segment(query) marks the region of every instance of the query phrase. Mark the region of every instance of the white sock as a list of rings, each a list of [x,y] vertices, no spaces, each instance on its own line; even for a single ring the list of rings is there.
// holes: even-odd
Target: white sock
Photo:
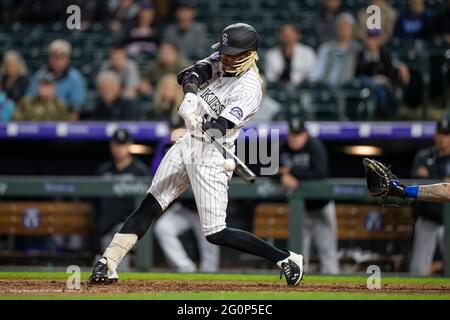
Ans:
[[[110,244],[103,254],[103,258],[105,258],[109,271],[115,273],[117,267],[128,252],[134,245],[137,242],[138,238],[136,234],[126,234],[116,233],[113,238]]]

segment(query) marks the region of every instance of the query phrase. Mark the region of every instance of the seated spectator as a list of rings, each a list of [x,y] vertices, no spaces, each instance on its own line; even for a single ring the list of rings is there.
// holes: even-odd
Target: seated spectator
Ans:
[[[0,123],[4,123],[9,122],[12,118],[14,113],[15,107],[15,105],[14,101],[9,98],[4,92],[0,90]]]
[[[356,60],[360,47],[354,38],[353,28],[355,23],[353,16],[347,13],[341,13],[336,20],[336,39],[325,43],[320,46],[318,50],[318,58],[310,79],[313,82],[325,84],[331,86],[339,86],[350,82],[354,80],[356,64]]]
[[[109,0],[108,5],[108,13],[109,11],[108,24],[109,30],[114,33],[118,33],[122,32],[128,28],[136,17],[140,9],[139,1],[133,0]]]
[[[154,6],[151,2],[142,3],[141,9],[138,14],[134,24],[127,32],[122,42],[125,46],[128,54],[133,57],[137,57],[142,53],[156,53],[158,44],[160,40],[159,29],[155,22],[155,10]]]
[[[144,69],[142,73],[142,80],[140,86],[140,92],[143,94],[147,94],[151,93],[162,76],[168,73],[177,74],[182,70],[190,66],[191,65],[190,61],[180,57],[178,47],[174,43],[170,42],[163,42],[160,46],[158,53],[157,59],[149,63]]]
[[[137,91],[140,79],[139,78],[139,73],[138,68],[136,64],[133,60],[129,59],[125,47],[121,44],[119,44],[110,49],[109,59],[102,64],[101,69],[103,71],[112,71],[117,73],[119,77],[122,90],[122,96],[129,98],[135,98],[137,94]]]
[[[117,74],[111,71],[102,71],[97,78],[97,87],[99,98],[96,108],[93,115],[94,120],[116,121],[125,120],[138,120],[138,111],[133,101],[121,96],[121,89],[120,80]]]
[[[425,0],[409,0],[407,9],[401,12],[396,22],[395,27],[394,36],[400,38],[413,40],[426,38],[429,34],[430,28],[430,15],[429,11],[426,7]]]
[[[118,129],[113,134],[110,143],[110,152],[112,156],[110,160],[100,165],[97,170],[97,175],[107,177],[120,177],[124,179],[128,179],[136,177],[145,177],[150,175],[149,167],[130,153],[130,147],[133,142],[132,137],[128,131],[124,129]],[[134,210],[135,206],[135,202],[133,198],[108,197],[99,199],[99,210],[96,211],[97,215],[95,220],[96,224],[96,229],[102,251],[104,251],[114,235],[122,226],[129,212]],[[122,268],[129,269],[129,256],[122,263]]]
[[[375,5],[380,8],[381,22],[381,40],[382,44],[383,44],[390,40],[392,36],[394,31],[394,27],[397,19],[397,12],[387,1],[383,0],[370,0],[367,5]],[[357,17],[358,23],[357,27],[356,34],[359,39],[364,40],[366,36],[367,24],[368,15],[366,6],[358,11]]]
[[[375,29],[371,30],[367,30],[367,34],[365,38],[365,47],[359,53],[357,58],[356,77],[360,79],[362,83],[369,86],[373,89],[377,102],[377,110],[382,117],[393,114],[391,109],[394,96],[394,92],[397,82],[400,80],[404,86],[410,79],[404,78],[398,68],[408,68],[403,64],[399,64],[395,62],[388,49],[382,47],[382,31]]]
[[[336,37],[335,25],[335,21],[340,12],[342,4],[342,0],[322,0],[321,7],[318,14],[313,20],[312,30],[312,34],[320,41],[320,43],[332,40]]]
[[[57,84],[54,75],[51,73],[46,73],[37,80],[37,92],[36,96],[24,96],[17,105],[14,115],[14,120],[19,121],[63,121],[68,120],[69,116],[68,108],[66,106],[57,96]]]
[[[72,120],[77,120],[82,107],[86,100],[86,85],[85,80],[80,71],[70,65],[71,47],[70,43],[60,39],[52,41],[49,47],[49,58],[48,65],[41,67],[32,77],[28,87],[26,95],[31,96],[36,96],[38,79],[48,72],[52,73],[56,80],[56,94],[59,100],[68,106]]]
[[[12,50],[6,52],[3,57],[3,66],[1,70],[0,89],[11,99],[16,103],[25,95],[26,89],[28,85],[29,80],[27,72],[27,68],[25,63],[22,57],[18,52]]]
[[[182,87],[177,83],[177,79],[176,75],[172,74],[165,74],[160,80],[155,91],[153,98],[153,115],[152,120],[170,120],[174,116],[178,115],[178,109],[183,99],[184,95]]]
[[[269,82],[279,82],[291,84],[295,86],[300,84],[307,80],[311,73],[315,65],[316,57],[314,50],[310,47],[300,43],[299,41],[301,37],[300,33],[296,27],[292,24],[285,24],[281,26],[279,33],[280,45],[267,51],[265,59],[265,76]]]
[[[199,58],[205,56],[208,51],[208,35],[206,26],[202,23],[196,22],[194,20],[196,13],[194,7],[187,3],[182,3],[177,7],[175,15],[176,19],[176,23],[167,26],[164,33],[164,41],[168,41],[177,44],[180,49],[181,56],[189,57],[194,57]]]
[[[263,93],[259,108],[257,112],[248,120],[247,124],[257,124],[268,123],[275,120],[279,117],[282,110],[282,106],[275,100],[268,95],[266,84],[266,81],[263,80],[262,89]]]

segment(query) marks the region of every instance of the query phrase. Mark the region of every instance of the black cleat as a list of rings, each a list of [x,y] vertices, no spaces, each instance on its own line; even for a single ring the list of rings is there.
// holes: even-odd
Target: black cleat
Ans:
[[[292,252],[288,252],[291,254],[285,259],[276,264],[281,268],[280,277],[281,280],[283,273],[284,273],[286,280],[288,286],[292,287],[298,285],[303,278],[303,256],[299,254],[296,254]]]
[[[107,266],[105,258],[101,258],[95,265],[93,271],[90,277],[89,278],[89,284],[99,285],[103,285],[115,283],[118,281],[118,277],[116,273],[110,273]],[[101,261],[105,259],[105,262]]]

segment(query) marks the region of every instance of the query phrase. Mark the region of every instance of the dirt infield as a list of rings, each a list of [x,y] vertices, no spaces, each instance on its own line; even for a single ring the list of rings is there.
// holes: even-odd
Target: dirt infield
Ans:
[[[367,293],[374,291],[379,294],[382,293],[389,294],[450,295],[450,285],[426,285],[404,284],[383,284],[380,290],[368,290],[365,285],[352,283],[325,283],[303,282],[300,286],[293,288],[287,288],[284,282],[273,282],[219,281],[181,280],[125,280],[113,285],[98,285],[94,286],[90,285],[84,280],[81,285],[81,290],[77,291],[67,290],[65,281],[61,280],[50,280],[6,279],[0,281],[0,296],[5,295],[17,295],[52,294],[59,293],[65,295],[83,294],[84,295],[97,295],[129,293],[196,292],[284,292],[288,291],[299,292],[329,292]]]

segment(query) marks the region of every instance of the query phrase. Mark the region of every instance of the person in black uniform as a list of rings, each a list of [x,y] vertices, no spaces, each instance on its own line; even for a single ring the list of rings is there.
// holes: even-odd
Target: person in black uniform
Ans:
[[[124,129],[118,129],[113,133],[110,145],[110,150],[112,159],[100,165],[97,170],[97,175],[105,177],[112,176],[120,176],[121,179],[128,180],[138,176],[150,176],[150,172],[149,167],[139,160],[133,157],[129,150],[129,148],[133,141],[129,132]],[[99,236],[102,249],[106,248],[116,231],[120,228],[127,217],[127,213],[135,208],[135,203],[133,198],[127,198],[109,197],[100,199],[99,206],[99,210],[97,210],[96,225],[97,235]],[[124,263],[126,269],[127,263]]]
[[[280,146],[280,168],[279,172],[281,185],[292,192],[300,186],[302,180],[327,178],[328,174],[328,156],[324,145],[320,140],[309,136],[303,120],[294,117],[289,124],[289,134],[286,143]],[[339,266],[337,250],[337,239],[336,235],[337,229],[335,206],[334,201],[322,200],[306,200],[306,210],[305,221],[302,232],[303,236],[303,251],[306,271],[308,267],[310,252],[311,242],[313,239],[320,257],[320,273],[335,274],[339,273]]]
[[[413,249],[410,265],[410,273],[420,275],[428,275],[437,244],[443,253],[444,239],[443,212],[443,204],[435,203],[417,202],[414,206],[413,210],[415,218]],[[419,151],[416,155],[413,166],[412,173],[412,178],[440,179],[450,182],[450,119],[444,118],[437,123],[436,130],[434,137],[434,146]]]

